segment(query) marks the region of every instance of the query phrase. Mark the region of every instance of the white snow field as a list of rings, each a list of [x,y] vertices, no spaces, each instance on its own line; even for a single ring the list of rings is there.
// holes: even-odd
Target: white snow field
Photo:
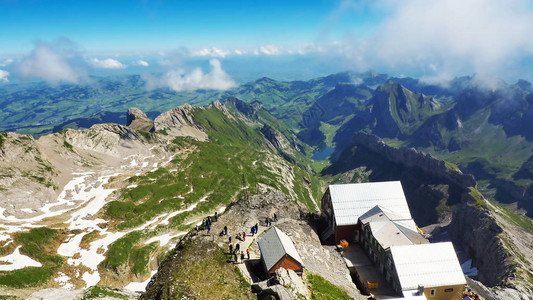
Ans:
[[[116,173],[116,170],[101,170],[97,172],[74,172],[72,178],[65,186],[55,201],[46,203],[39,209],[24,209],[33,216],[26,218],[18,218],[5,212],[5,208],[0,207],[0,242],[6,241],[5,245],[12,243],[12,234],[32,228],[45,226],[44,219],[52,217],[60,217],[70,230],[76,230],[80,233],[70,235],[65,242],[58,247],[57,253],[66,258],[66,263],[79,269],[74,274],[57,273],[54,279],[62,288],[67,289],[75,288],[69,276],[75,276],[85,282],[85,287],[97,285],[101,278],[97,267],[106,258],[105,254],[112,243],[131,232],[147,229],[154,229],[159,225],[166,225],[170,224],[170,219],[181,213],[195,209],[200,202],[206,201],[207,196],[183,209],[159,215],[142,225],[127,231],[111,231],[105,226],[98,226],[107,222],[103,219],[94,217],[113,198],[109,196],[117,189],[105,187],[112,177],[125,174],[131,174],[141,168],[163,166],[169,163],[173,157],[161,164],[147,162],[146,159],[151,157],[141,157],[137,155],[132,155],[123,159],[124,164],[120,167],[120,173]],[[19,245],[12,254],[0,258],[0,271],[6,271],[19,269],[30,266],[39,267],[41,263],[19,253]],[[184,236],[186,232],[169,232],[152,237],[143,243],[147,244],[157,241],[160,247],[167,246],[172,240]],[[97,232],[96,239],[89,243],[87,249],[80,248],[80,244],[84,236],[92,232]],[[144,282],[132,282],[124,288],[134,291],[144,290],[150,278]],[[132,184],[125,188],[133,188],[138,185]],[[189,194],[193,192],[194,188],[190,186]],[[151,271],[152,276],[157,271]],[[41,214],[35,216],[36,212]],[[186,198],[182,196],[178,198]]]

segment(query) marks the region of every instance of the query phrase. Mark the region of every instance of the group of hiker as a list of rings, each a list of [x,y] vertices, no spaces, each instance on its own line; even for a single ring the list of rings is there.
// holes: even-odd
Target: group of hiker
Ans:
[[[238,263],[240,257],[240,263],[244,262],[245,256],[245,252],[240,250],[240,244],[236,242],[235,247],[234,247],[232,243],[232,237],[230,234],[228,237],[229,251],[230,255],[233,255],[233,260],[234,258],[235,263]],[[239,232],[235,237],[235,239],[244,242],[246,241],[246,237],[247,235],[246,231],[241,232],[243,233]],[[251,227],[250,232],[253,237],[258,231],[258,224],[256,223],[255,225]],[[250,257],[250,250],[246,248],[246,257],[249,261]],[[223,235],[227,235],[227,226],[224,226],[224,228],[221,234],[221,236],[223,232]]]
[[[229,247],[229,252],[232,256],[233,255],[234,262],[237,263],[239,262],[239,257],[241,263],[244,262],[245,258],[245,252],[240,250],[240,245],[238,242],[235,246],[235,250],[232,244],[230,242]],[[250,257],[250,250],[248,249],[246,249],[246,257],[249,261]]]
[[[241,263],[246,259],[250,260],[250,250],[246,248],[246,251],[240,249],[240,244],[236,242],[235,247],[232,242],[232,234],[228,235],[228,227],[225,225],[219,234],[219,236],[228,236],[229,254],[233,256],[234,263],[239,263],[239,258]],[[207,230],[207,234],[209,234],[211,230],[212,223],[218,221],[218,212],[215,212],[213,216],[209,215],[202,220],[201,224],[195,226],[195,231],[198,232],[201,230]],[[271,227],[273,220],[275,223],[278,219],[277,215],[274,213],[272,218],[266,216],[265,222],[267,227]],[[234,239],[244,242],[246,242],[247,232],[245,231],[237,233]],[[259,231],[259,224],[257,223],[250,228],[250,232],[251,236],[255,236]]]
[[[210,232],[212,223],[218,221],[218,212],[215,212],[213,216],[209,215],[205,218],[202,221],[199,227],[197,224],[195,227],[195,231],[198,232],[201,230],[207,230],[207,234],[211,233]]]

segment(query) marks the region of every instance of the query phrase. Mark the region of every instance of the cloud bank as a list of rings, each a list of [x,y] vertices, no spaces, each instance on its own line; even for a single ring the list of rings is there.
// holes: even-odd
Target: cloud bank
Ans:
[[[209,62],[211,69],[209,73],[204,73],[201,68],[196,68],[187,73],[183,70],[173,70],[169,71],[160,78],[148,75],[143,76],[147,83],[147,88],[152,89],[162,87],[167,87],[177,92],[186,91],[192,91],[202,89],[225,90],[238,86],[222,68],[220,61],[216,59],[211,59]]]
[[[500,75],[520,66],[520,60],[526,57],[533,58],[533,40],[530,35],[533,24],[533,6],[528,0],[454,0],[438,1],[416,0],[380,0],[372,4],[383,9],[387,15],[369,36],[361,39],[353,37],[347,42],[346,54],[357,67],[364,68],[403,70],[417,69],[430,76],[449,76],[474,72],[484,74]]]
[[[76,83],[84,74],[84,70],[75,66],[75,62],[79,57],[73,44],[70,41],[62,39],[52,43],[39,42],[35,44],[34,49],[27,55],[21,58],[20,61],[14,63],[13,69],[18,76],[24,79],[33,79],[38,78],[52,83],[63,82],[67,82]]]
[[[10,74],[10,73],[4,70],[0,70],[0,82],[9,82],[8,77]]]
[[[123,69],[127,66],[123,64],[119,61],[111,58],[100,60],[97,58],[93,58],[88,61],[88,62],[91,67],[99,69]]]

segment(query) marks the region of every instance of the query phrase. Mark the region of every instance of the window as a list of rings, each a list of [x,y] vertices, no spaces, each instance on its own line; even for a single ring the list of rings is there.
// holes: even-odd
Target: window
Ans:
[[[443,291],[447,293],[449,292],[453,292],[454,289],[452,288],[447,288]]]
[[[430,292],[430,297],[435,297],[436,293],[436,290],[435,289],[431,289]]]

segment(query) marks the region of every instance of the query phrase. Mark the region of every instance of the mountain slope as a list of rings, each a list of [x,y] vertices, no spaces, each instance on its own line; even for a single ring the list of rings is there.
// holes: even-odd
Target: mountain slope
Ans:
[[[154,122],[153,133],[116,124],[99,124],[85,130],[69,130],[35,139],[11,133],[2,133],[2,149],[14,154],[22,152],[28,155],[9,160],[0,156],[0,163],[10,167],[18,166],[11,180],[20,181],[20,191],[50,190],[50,195],[37,202],[29,198],[0,215],[5,225],[1,230],[4,254],[12,253],[18,245],[22,246],[21,253],[43,264],[47,262],[39,254],[26,250],[24,242],[16,237],[18,231],[25,231],[26,226],[48,228],[59,231],[55,238],[42,244],[47,250],[47,255],[54,255],[61,258],[50,273],[41,272],[39,281],[18,280],[1,283],[12,288],[22,297],[29,291],[16,289],[24,284],[42,286],[42,282],[50,282],[45,286],[85,287],[97,284],[123,287],[132,282],[143,281],[152,274],[169,249],[170,242],[178,238],[209,214],[222,211],[235,200],[249,194],[280,191],[302,202],[311,210],[317,210],[316,200],[320,196],[322,185],[318,177],[312,173],[303,160],[307,159],[295,146],[299,143],[291,132],[279,124],[267,123],[273,117],[260,108],[256,111],[258,118],[247,117],[228,101],[227,105],[216,102],[207,107],[182,106],[160,115]],[[43,166],[54,165],[44,182],[37,181],[38,188],[27,184],[34,179],[21,176],[24,159],[31,163],[28,168],[33,169],[42,160]],[[18,194],[11,186],[6,186],[0,191],[4,204]],[[28,268],[0,273],[0,279],[17,277]],[[56,187],[45,188],[49,180]],[[37,150],[25,151],[32,144]],[[268,132],[263,129],[267,126],[271,128]]]

